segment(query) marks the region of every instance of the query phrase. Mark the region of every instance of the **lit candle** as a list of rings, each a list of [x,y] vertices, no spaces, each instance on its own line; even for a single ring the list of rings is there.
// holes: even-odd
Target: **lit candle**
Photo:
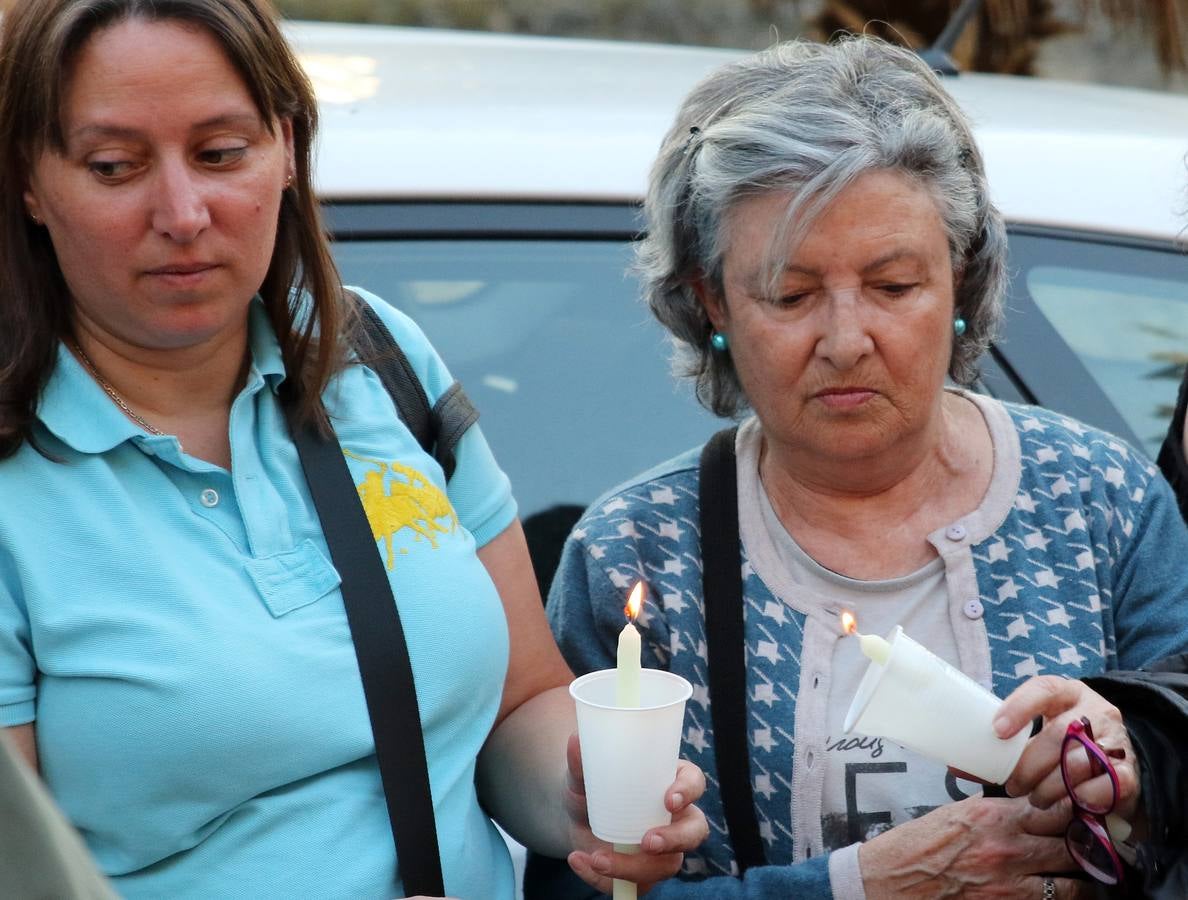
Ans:
[[[619,636],[617,651],[616,686],[616,706],[631,708],[640,707],[641,638],[634,623],[641,609],[644,595],[644,585],[642,581],[635,584],[630,594],[624,611],[628,619]]]
[[[861,634],[857,631],[856,619],[848,610],[841,614],[842,629],[846,635],[855,635],[859,638],[859,642],[862,653],[871,660],[881,665],[885,665],[890,654],[890,646],[885,639],[877,635]]]
[[[640,581],[632,588],[624,611],[628,620],[619,635],[617,651],[616,684],[616,705],[625,708],[640,707],[641,639],[634,622],[638,618],[644,598],[644,583]],[[637,885],[633,882],[613,878],[613,900],[637,900]],[[635,844],[614,844],[615,852],[633,854],[639,852],[639,846]]]

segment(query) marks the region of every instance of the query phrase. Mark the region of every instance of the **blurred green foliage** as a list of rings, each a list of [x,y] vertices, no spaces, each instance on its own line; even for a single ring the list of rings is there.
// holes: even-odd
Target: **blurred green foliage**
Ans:
[[[921,49],[933,43],[962,0],[274,0],[286,18],[378,23],[543,35],[603,38],[759,49],[795,35],[823,41],[842,30],[871,33]],[[1169,73],[1188,71],[1188,0],[985,0],[951,53],[963,69],[1022,74],[1034,72],[1041,46],[1052,37],[1081,30],[1091,15],[1102,18],[1120,33],[1140,34],[1139,53],[1153,54],[1166,79]],[[1094,57],[1101,52],[1089,44],[1078,52]],[[1128,80],[1108,72],[1103,80]]]
[[[820,5],[812,0],[275,0],[280,10],[287,18],[377,23],[562,36],[607,38],[757,49],[801,33],[803,26],[802,8]]]
[[[466,28],[487,28],[484,7],[491,5],[471,0],[278,0],[277,5],[286,18],[331,21],[358,22]]]

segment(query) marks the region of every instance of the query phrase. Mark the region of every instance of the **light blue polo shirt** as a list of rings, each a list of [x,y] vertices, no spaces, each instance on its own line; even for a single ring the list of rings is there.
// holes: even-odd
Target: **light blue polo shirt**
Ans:
[[[338,582],[276,393],[284,373],[279,347],[258,300],[250,311],[251,368],[230,412],[231,472],[187,455],[172,436],[149,436],[124,416],[63,346],[39,408],[41,445],[57,462],[27,446],[0,464],[0,726],[36,722],[43,773],[56,797],[122,895],[130,897],[379,898],[402,896],[373,741]],[[474,551],[510,525],[516,513],[510,487],[476,426],[458,446],[458,468],[450,484],[403,425],[377,375],[355,365],[336,378],[324,395],[390,575],[408,642],[425,734],[447,893],[460,898],[511,898],[514,878],[504,843],[477,803],[474,762],[497,713],[507,662],[507,626],[498,595]],[[370,296],[434,400],[453,380],[419,328],[389,306]]]

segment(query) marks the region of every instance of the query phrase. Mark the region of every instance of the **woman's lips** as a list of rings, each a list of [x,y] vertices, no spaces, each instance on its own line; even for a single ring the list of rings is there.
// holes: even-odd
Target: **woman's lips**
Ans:
[[[146,274],[155,279],[176,287],[189,287],[199,284],[218,267],[214,264],[199,263],[192,264],[163,266],[155,269],[149,270]]]
[[[815,397],[828,408],[840,410],[852,409],[861,406],[876,395],[876,391],[866,388],[845,388],[843,389],[829,389],[817,393]]]

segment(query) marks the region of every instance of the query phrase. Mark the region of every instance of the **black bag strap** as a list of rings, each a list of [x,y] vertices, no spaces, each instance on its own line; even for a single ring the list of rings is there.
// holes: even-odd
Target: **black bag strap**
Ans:
[[[291,393],[286,391],[285,412],[334,565],[342,578],[341,591],[362,680],[397,856],[400,878],[407,895],[445,896],[424,740],[410,659],[398,610],[387,575],[340,444],[336,440],[322,435],[314,424],[299,422]]]
[[[737,427],[715,433],[701,453],[699,474],[700,530],[710,706],[714,738],[714,753],[725,819],[740,877],[750,868],[767,864],[754,805],[746,727],[747,689],[744,627],[744,607],[738,515],[736,462],[734,449]]]
[[[456,467],[455,446],[465,432],[478,419],[479,414],[457,381],[431,407],[421,382],[401,348],[370,304],[350,291],[345,291],[357,312],[362,330],[352,332],[353,346],[357,356],[376,372],[396,405],[400,416],[424,450],[440,464],[448,482]]]
[[[408,895],[441,896],[445,894],[424,739],[411,664],[396,602],[344,455],[336,439],[322,435],[314,425],[300,423],[291,392],[283,392],[286,416],[336,570],[340,573],[342,595],[366,699],[403,888]],[[422,448],[436,458],[449,480],[456,466],[454,447],[479,414],[456,382],[430,407],[424,387],[393,336],[370,304],[348,290],[345,295],[358,314],[362,328],[351,333],[353,351],[379,374],[402,419]]]

